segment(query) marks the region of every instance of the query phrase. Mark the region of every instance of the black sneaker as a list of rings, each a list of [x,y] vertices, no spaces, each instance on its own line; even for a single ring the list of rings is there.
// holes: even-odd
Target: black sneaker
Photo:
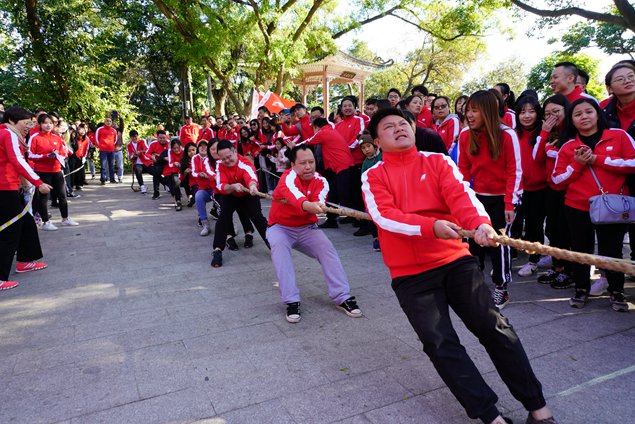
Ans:
[[[182,205],[181,201],[177,201],[176,203],[175,210],[178,211],[182,211]]]
[[[525,424],[558,424],[557,422],[553,416],[545,419],[538,420],[536,419],[529,413],[527,418],[525,422]]]
[[[253,235],[251,234],[246,234],[245,236],[244,247],[247,248],[252,248],[254,244],[253,243]]]
[[[232,251],[236,251],[240,249],[239,248],[234,238],[235,237],[229,237],[226,242],[228,249]]]
[[[297,323],[301,320],[300,307],[300,302],[294,302],[290,303],[287,303],[286,320],[290,323]]]
[[[362,317],[362,313],[357,304],[354,295],[339,305],[337,305],[337,308],[342,310],[344,313],[350,317],[357,318]]]
[[[369,230],[365,228],[360,228],[355,232],[354,231],[353,235],[358,237],[361,236],[366,236],[371,234]]]
[[[578,308],[583,308],[586,304],[588,300],[588,295],[587,290],[581,289],[576,289],[573,297],[570,298],[569,303],[571,307]]]
[[[211,266],[215,268],[221,267],[222,265],[222,251],[220,250],[214,250],[213,253],[213,258],[211,262]]]
[[[611,292],[610,295],[610,302],[613,310],[619,312],[628,312],[629,308],[624,295],[622,292]]]
[[[152,200],[156,200],[160,198],[161,196],[159,192],[155,192],[152,197]]]
[[[189,208],[193,207],[194,203],[195,205],[195,199],[193,195],[189,200],[187,206]]]
[[[318,225],[319,228],[324,229],[333,229],[338,228],[338,224],[337,221],[327,219],[326,221],[321,224]]]
[[[550,284],[556,280],[556,279],[561,273],[554,270],[549,270],[544,274],[542,275],[537,278],[537,282],[543,284]]]
[[[492,293],[493,300],[496,307],[501,311],[508,303],[510,298],[507,290],[503,288],[495,287]]]
[[[567,274],[563,273],[558,273],[560,274],[556,277],[554,281],[550,283],[551,287],[555,289],[565,289],[573,287],[575,284],[573,280]]]
[[[101,184],[102,186],[106,184],[106,182],[105,181],[101,181]]]

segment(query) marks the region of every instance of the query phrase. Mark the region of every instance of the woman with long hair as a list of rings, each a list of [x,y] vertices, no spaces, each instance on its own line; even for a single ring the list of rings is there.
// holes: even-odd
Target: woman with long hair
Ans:
[[[418,120],[424,107],[424,103],[422,98],[418,96],[414,95],[410,95],[399,104],[403,103],[403,108],[411,112],[417,119],[416,127],[425,128],[430,127],[429,123],[427,126],[425,122]]]
[[[71,174],[71,185],[77,190],[82,190],[82,187],[85,183],[85,178],[84,159],[87,154],[90,142],[90,141],[87,135],[86,127],[83,123],[79,125],[72,135],[70,144],[72,149],[72,153],[69,157],[69,166]]]
[[[188,198],[188,207],[192,207],[195,203],[195,194],[198,188],[198,179],[192,176],[192,159],[197,153],[197,145],[193,142],[187,142],[183,149],[184,153],[183,158],[180,163],[180,187],[184,188],[185,193]]]
[[[29,160],[34,161],[34,168],[36,172],[44,182],[52,186],[51,198],[53,202],[57,202],[62,218],[62,226],[75,226],[79,224],[69,217],[66,187],[62,166],[68,154],[66,144],[62,138],[53,132],[53,120],[50,115],[43,113],[38,116],[39,131],[29,142]],[[54,231],[59,228],[49,221],[48,208],[48,196],[38,196],[36,206],[43,223],[41,229],[45,231]]]
[[[504,123],[511,128],[515,129],[517,125],[517,117],[515,99],[515,94],[507,83],[498,83],[492,88],[500,93],[503,103],[504,114],[502,118],[503,122]]]
[[[181,200],[182,194],[180,188],[180,169],[184,154],[183,148],[179,139],[172,139],[170,143],[170,149],[166,150],[161,153],[157,162],[163,164],[163,170],[162,172],[163,178],[162,182],[168,186],[171,194],[175,201],[175,211],[182,211],[182,204]]]
[[[538,138],[540,134],[543,115],[541,106],[537,98],[529,95],[520,98],[516,105],[515,115],[519,119],[516,129],[520,146],[523,170],[523,195],[521,208],[524,219],[525,240],[544,243],[544,223],[546,216],[546,197],[547,193],[546,158],[544,154],[538,154],[539,147]],[[518,271],[518,275],[524,277],[532,275],[537,271],[540,254],[529,254],[529,261]]]
[[[459,119],[463,128],[467,126],[465,119],[465,106],[467,101],[469,97],[466,95],[461,95],[455,100],[454,107],[455,113]]]
[[[519,205],[522,192],[522,175],[520,146],[515,132],[501,123],[498,111],[498,103],[495,95],[489,91],[481,90],[472,94],[466,105],[466,114],[469,130],[461,132],[459,139],[458,166],[466,182],[472,183],[477,197],[484,206],[495,229],[505,228],[507,235],[514,220],[515,208]],[[492,280],[495,285],[493,296],[494,302],[500,310],[509,302],[508,286],[512,280],[510,247],[501,245],[497,247],[486,248],[492,263]],[[472,241],[469,248],[476,257],[482,248]]]
[[[450,107],[450,102],[447,96],[439,96],[434,99],[431,106],[437,132],[440,136],[444,143],[446,148],[451,156],[456,144],[458,137],[461,130],[461,124],[459,119],[456,114],[451,114]]]
[[[46,197],[52,188],[49,184],[44,183],[37,173],[32,169],[24,158],[24,154],[27,149],[26,137],[33,126],[33,114],[20,107],[11,107],[4,111],[2,128],[0,128],[0,205],[0,223],[4,224],[19,215],[25,207],[25,187],[30,184],[34,185],[40,196]],[[43,256],[41,248],[36,224],[31,213],[27,213],[0,232],[0,290],[7,290],[16,287],[19,283],[15,281],[8,281],[14,257],[17,253],[16,273],[40,270],[46,268],[47,264],[37,261]]]
[[[561,94],[556,94],[546,100],[543,104],[544,119],[542,123],[541,130],[538,140],[538,155],[545,155],[545,169],[548,183],[545,233],[551,246],[566,249],[570,249],[570,236],[564,213],[564,199],[565,193],[564,189],[553,182],[552,176],[558,152],[564,143],[568,140],[567,136],[570,125],[568,115],[570,104],[566,97]],[[553,289],[565,289],[574,285],[571,276],[571,263],[557,258],[551,258],[551,269],[545,274],[538,277],[537,282],[544,284],[550,284]],[[538,265],[549,266],[549,257],[539,259]]]
[[[589,213],[589,198],[603,193],[616,194],[624,192],[627,174],[635,173],[635,142],[623,129],[608,129],[602,110],[594,99],[582,98],[573,102],[569,115],[572,124],[570,131],[571,140],[564,144],[558,154],[552,179],[555,183],[566,188],[565,201],[565,215],[569,226],[573,250],[586,253],[594,253],[596,235],[599,255],[617,258],[622,258],[622,246],[627,224],[592,224]],[[590,266],[576,263],[572,263],[572,268],[576,291],[569,301],[571,307],[582,308],[587,303],[590,286]],[[619,312],[628,312],[628,307],[624,295],[624,274],[606,270],[606,276],[612,309]]]

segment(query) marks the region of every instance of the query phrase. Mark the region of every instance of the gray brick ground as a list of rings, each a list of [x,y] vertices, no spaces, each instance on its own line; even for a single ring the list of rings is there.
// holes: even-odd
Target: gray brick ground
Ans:
[[[285,321],[268,252],[258,237],[254,249],[225,253],[223,268],[210,268],[211,237],[199,237],[194,209],[175,212],[167,195],[155,202],[123,185],[89,186],[70,206],[71,215],[82,225],[40,235],[49,269],[19,276],[20,287],[0,294],[0,423],[276,423],[459,423],[470,422],[429,363],[389,287],[389,277],[379,254],[372,252],[370,238],[353,238],[350,225],[327,232],[340,254],[365,317],[354,321],[335,309],[327,297],[318,264],[298,254],[294,256],[303,300],[303,321],[295,326]],[[632,422],[635,398],[635,315],[611,312],[606,297],[594,300],[581,312],[567,306],[568,291],[555,291],[532,280],[516,278],[512,288],[512,302],[504,311],[518,331],[551,405],[563,423],[603,423]],[[478,341],[455,319],[458,334],[481,371],[500,397],[499,408],[519,423],[527,415],[507,391]],[[635,285],[628,283],[627,293],[635,296]],[[59,223],[59,212],[53,208],[53,222]]]

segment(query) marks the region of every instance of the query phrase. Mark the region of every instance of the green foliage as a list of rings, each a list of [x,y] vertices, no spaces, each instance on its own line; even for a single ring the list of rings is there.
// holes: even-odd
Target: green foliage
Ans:
[[[543,59],[531,69],[527,77],[527,87],[536,90],[543,99],[553,94],[550,84],[550,76],[554,65],[559,62],[566,61],[572,62],[589,74],[590,80],[587,89],[588,93],[597,98],[602,100],[606,96],[603,84],[600,82],[599,67],[599,60],[583,53],[570,54],[562,52],[556,52]]]
[[[527,80],[525,76],[524,64],[521,59],[515,57],[499,64],[494,68],[488,71],[481,76],[466,83],[461,88],[461,92],[468,95],[478,90],[491,88],[495,85],[502,82],[509,84],[512,91],[518,96],[521,92],[525,90]]]

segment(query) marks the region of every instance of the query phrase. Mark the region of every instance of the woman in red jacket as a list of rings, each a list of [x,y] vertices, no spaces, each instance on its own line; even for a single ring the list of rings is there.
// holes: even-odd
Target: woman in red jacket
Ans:
[[[71,185],[75,187],[75,190],[82,190],[82,187],[85,183],[84,159],[87,154],[90,142],[89,138],[86,134],[86,127],[84,124],[80,124],[71,139],[71,147],[73,151],[69,158],[69,164],[70,172],[75,172],[70,175],[71,179]],[[80,169],[79,172],[75,170]]]
[[[546,172],[546,158],[544,154],[539,154],[539,138],[543,112],[538,99],[530,95],[526,95],[521,97],[516,105],[516,115],[518,119],[517,131],[521,152],[523,172],[523,199],[521,207],[523,211],[525,232],[524,239],[533,242],[544,243],[544,223],[546,215],[546,198],[548,186]],[[518,275],[525,277],[533,274],[537,271],[540,255],[534,253],[529,256],[529,261],[518,271]]]
[[[53,119],[47,114],[40,114],[38,120],[40,131],[29,141],[29,159],[35,163],[34,169],[43,181],[53,187],[51,198],[58,201],[59,208],[62,218],[62,226],[75,226],[79,224],[68,217],[68,206],[66,194],[66,186],[62,169],[63,164],[68,152],[65,142],[60,136],[52,132],[53,128]],[[43,223],[41,229],[45,231],[54,231],[59,228],[49,221],[48,210],[48,196],[38,196],[36,206]]]
[[[458,165],[465,181],[471,182],[478,198],[485,207],[496,229],[504,228],[507,234],[515,217],[515,208],[519,205],[522,192],[522,180],[521,157],[519,143],[515,132],[501,123],[498,113],[498,104],[495,95],[489,91],[481,90],[471,95],[466,106],[466,118],[470,129],[462,131],[459,137]],[[496,286],[493,293],[494,302],[500,310],[509,302],[508,284],[512,281],[510,248],[503,245],[487,249],[492,262],[492,280]],[[473,242],[470,247],[473,254],[477,256],[481,248]]]
[[[573,102],[569,116],[573,127],[571,133],[574,138],[563,145],[558,154],[552,178],[554,182],[566,188],[565,201],[565,212],[571,235],[571,245],[574,250],[586,253],[593,253],[596,235],[599,255],[618,258],[622,258],[622,246],[627,224],[613,224],[595,225],[591,223],[589,212],[589,198],[602,193],[618,194],[625,189],[626,176],[635,172],[635,141],[622,129],[607,129],[606,121],[598,104],[592,99],[582,98]],[[572,267],[575,284],[575,295],[568,301],[572,307],[581,308],[587,303],[590,286],[590,266],[574,263]],[[612,308],[616,311],[627,312],[628,308],[624,295],[624,274],[605,270]]]
[[[157,162],[163,164],[163,169],[162,173],[163,177],[163,183],[168,185],[171,193],[175,200],[175,211],[182,211],[182,204],[181,200],[182,194],[180,188],[180,169],[181,163],[184,153],[181,143],[178,139],[173,139],[170,144],[170,149],[162,152]]]

